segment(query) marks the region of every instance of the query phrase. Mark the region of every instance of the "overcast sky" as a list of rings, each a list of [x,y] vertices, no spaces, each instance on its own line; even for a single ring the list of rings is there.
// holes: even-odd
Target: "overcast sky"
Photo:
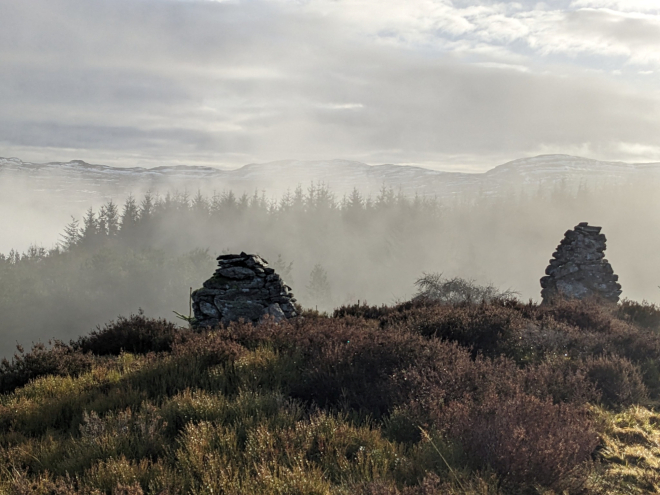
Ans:
[[[483,170],[512,159],[546,153],[566,153],[602,159],[637,162],[660,161],[660,0],[589,0],[538,2],[419,0],[239,0],[230,1],[136,0],[0,0],[0,156],[13,156],[32,161],[67,161],[73,159],[118,165],[200,164],[226,167],[283,159],[353,159],[369,163],[408,163],[448,170]]]

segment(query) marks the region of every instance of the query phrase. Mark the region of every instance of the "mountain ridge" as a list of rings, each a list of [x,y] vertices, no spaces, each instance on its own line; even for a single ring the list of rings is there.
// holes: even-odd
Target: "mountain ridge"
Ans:
[[[336,194],[346,194],[355,188],[366,194],[375,193],[383,187],[393,188],[404,193],[445,198],[474,193],[498,194],[513,187],[523,187],[537,184],[560,183],[571,185],[588,183],[596,185],[606,183],[643,179],[660,180],[660,163],[630,163],[598,160],[568,155],[540,155],[510,161],[483,172],[462,172],[440,171],[418,166],[389,164],[369,165],[361,162],[341,159],[308,161],[284,160],[262,163],[250,163],[236,169],[228,170],[205,166],[165,165],[152,168],[136,167],[116,167],[77,160],[41,163],[25,162],[18,158],[0,158],[0,176],[27,179],[27,186],[37,187],[69,189],[69,193],[94,194],[116,196],[128,190],[188,190],[218,191],[231,189],[239,193],[257,190],[277,195],[300,185],[305,186],[311,183],[324,183]]]

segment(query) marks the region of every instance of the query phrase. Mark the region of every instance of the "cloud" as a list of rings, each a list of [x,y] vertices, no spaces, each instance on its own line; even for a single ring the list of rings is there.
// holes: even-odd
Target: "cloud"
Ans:
[[[531,52],[541,56],[559,53],[574,57],[580,55],[599,55],[607,57],[623,57],[627,63],[642,64],[660,64],[657,47],[660,40],[660,14],[660,9],[655,2],[638,2],[640,11],[624,7],[625,2],[605,1],[589,1],[573,2],[569,8],[552,9],[514,3],[485,2],[480,5],[456,6],[453,2],[417,0],[403,2],[399,0],[362,0],[358,2],[345,0],[312,0],[305,4],[305,8],[338,18],[366,36],[371,36],[382,42],[417,47],[426,46],[448,51],[456,48],[449,42],[458,37],[475,47],[482,43],[507,47],[510,54]]]
[[[641,12],[660,13],[660,6],[656,0],[576,0],[571,3],[571,7],[578,8],[590,7],[593,8],[603,8],[612,9],[624,12]]]
[[[555,53],[563,53],[574,56],[583,55],[595,55],[618,58],[629,64],[654,65],[660,64],[660,55],[657,49],[660,38],[660,16],[632,14],[607,10],[582,9],[575,11],[562,13],[558,16],[538,21],[534,36],[530,38],[530,45],[542,54]]]
[[[122,164],[196,163],[235,166],[248,162],[281,159],[351,158],[371,162],[397,162],[486,168],[505,160],[542,151],[589,150],[594,158],[643,158],[638,151],[653,145],[660,129],[660,95],[651,88],[657,78],[657,17],[648,12],[616,12],[613,6],[572,4],[540,6],[536,3],[372,0],[234,1],[106,0],[82,3],[74,0],[27,0],[0,4],[0,156],[13,155],[26,159],[73,160]],[[635,143],[633,149],[611,143]]]

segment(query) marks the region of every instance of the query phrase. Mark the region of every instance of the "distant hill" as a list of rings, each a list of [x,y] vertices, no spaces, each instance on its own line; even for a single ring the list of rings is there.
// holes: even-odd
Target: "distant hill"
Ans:
[[[462,173],[438,171],[420,167],[388,164],[373,165],[347,160],[303,161],[287,160],[258,164],[249,164],[234,170],[185,165],[150,168],[124,168],[92,164],[79,160],[67,162],[31,163],[15,158],[0,158],[0,244],[0,254],[14,248],[22,250],[35,243],[50,247],[56,243],[63,228],[73,216],[80,219],[89,207],[96,209],[110,200],[121,205],[129,194],[140,199],[149,189],[152,193],[185,192],[192,198],[199,190],[206,196],[231,190],[237,195],[265,194],[268,199],[276,199],[300,186],[306,191],[312,182],[326,184],[339,201],[356,187],[364,197],[376,198],[383,187],[411,196],[435,197],[442,202],[451,202],[454,198],[469,199],[478,196],[508,196],[521,190],[535,195],[540,189],[551,190],[557,187],[574,191],[583,184],[592,189],[601,185],[643,185],[646,191],[660,188],[660,163],[636,164],[600,161],[565,155],[544,155],[539,157],[519,159],[496,167],[484,173]]]
[[[496,167],[484,173],[462,173],[438,171],[420,167],[388,164],[372,165],[347,160],[307,161],[286,160],[259,164],[253,163],[234,170],[225,170],[208,167],[179,165],[150,168],[123,168],[91,164],[78,160],[40,164],[24,162],[16,158],[0,158],[0,178],[29,179],[21,182],[23,187],[36,191],[60,192],[67,202],[95,202],[99,199],[119,198],[131,191],[138,193],[148,189],[164,192],[170,190],[187,191],[192,194],[200,189],[204,192],[231,190],[239,194],[265,191],[268,196],[277,196],[300,185],[305,188],[313,182],[326,184],[335,194],[342,195],[348,193],[356,186],[363,193],[374,194],[384,186],[404,193],[436,196],[441,199],[478,192],[488,194],[502,194],[514,188],[563,183],[568,186],[655,180],[660,180],[660,163],[634,164],[600,161],[566,155],[544,155],[531,158],[518,159]]]

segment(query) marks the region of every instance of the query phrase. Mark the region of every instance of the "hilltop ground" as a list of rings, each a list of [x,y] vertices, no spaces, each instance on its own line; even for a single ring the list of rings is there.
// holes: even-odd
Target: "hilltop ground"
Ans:
[[[179,494],[329,494],[392,495],[543,493],[656,493],[660,491],[660,415],[653,411],[660,395],[660,310],[652,305],[627,302],[605,308],[593,302],[563,302],[552,307],[501,300],[480,304],[442,304],[419,301],[388,307],[353,306],[340,308],[331,316],[307,313],[303,319],[278,325],[268,322],[255,327],[242,324],[198,333],[138,314],[112,323],[74,342],[35,347],[0,366],[0,492],[11,494]]]

